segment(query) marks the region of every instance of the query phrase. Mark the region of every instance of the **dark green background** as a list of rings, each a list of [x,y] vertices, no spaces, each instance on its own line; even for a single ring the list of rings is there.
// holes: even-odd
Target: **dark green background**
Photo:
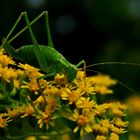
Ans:
[[[17,18],[22,11],[27,11],[30,19],[34,18],[43,11],[46,10],[49,12],[49,16],[51,32],[54,44],[56,49],[60,52],[71,62],[75,64],[83,59],[87,61],[87,65],[96,63],[100,62],[113,61],[120,61],[138,63],[140,64],[140,7],[140,2],[137,0],[44,0],[40,0],[41,4],[35,4],[35,0],[33,3],[29,3],[29,0],[1,0],[0,9],[0,36],[6,36]],[[126,84],[135,90],[139,93],[140,89],[140,66],[114,65],[102,65],[100,66],[92,67],[93,70],[101,71],[108,74],[118,79]],[[43,19],[36,23],[33,27],[35,34],[37,39],[40,44],[47,44],[47,38],[44,26],[44,22]],[[16,48],[26,44],[31,44],[31,40],[27,31],[11,43]],[[125,86],[118,85],[114,92],[116,92],[115,96],[122,99],[133,93],[124,87]],[[19,30],[25,25],[23,19],[15,32]]]

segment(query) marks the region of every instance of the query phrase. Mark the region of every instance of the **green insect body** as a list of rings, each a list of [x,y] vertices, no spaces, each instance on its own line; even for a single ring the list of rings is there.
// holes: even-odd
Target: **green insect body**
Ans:
[[[9,55],[18,60],[19,60],[23,61],[29,64],[38,68],[39,68],[47,73],[46,77],[49,76],[53,76],[57,74],[57,73],[61,74],[64,73],[69,81],[73,81],[76,76],[78,69],[79,64],[83,64],[81,62],[77,65],[74,65],[68,62],[63,55],[58,52],[58,51],[54,49],[53,44],[51,39],[50,34],[48,23],[48,18],[47,13],[45,10],[43,14],[41,15],[45,14],[46,18],[46,23],[48,39],[48,46],[40,45],[39,46],[35,38],[35,37],[31,28],[31,23],[34,23],[32,22],[30,23],[26,12],[21,13],[21,14],[14,26],[6,38],[3,42],[3,47]],[[27,25],[20,33],[21,33],[25,30],[28,29],[33,43],[33,45],[26,45],[16,50],[13,48],[7,40],[10,35],[14,29],[17,24],[20,20],[22,16],[24,17]]]

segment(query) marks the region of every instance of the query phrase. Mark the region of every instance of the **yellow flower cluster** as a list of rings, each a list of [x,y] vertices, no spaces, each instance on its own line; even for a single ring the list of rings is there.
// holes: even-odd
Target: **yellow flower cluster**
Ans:
[[[46,132],[50,133],[50,131],[60,131],[59,134],[61,134],[67,128],[75,133],[77,133],[81,136],[91,133],[96,137],[96,140],[118,140],[120,135],[126,132],[126,128],[129,122],[123,121],[125,115],[126,106],[119,102],[115,102],[103,103],[98,104],[98,98],[97,94],[101,94],[99,95],[113,93],[113,89],[112,91],[109,87],[117,83],[117,81],[112,79],[106,75],[96,75],[88,77],[86,76],[84,71],[78,71],[77,76],[73,82],[69,83],[65,75],[56,74],[53,80],[44,79],[44,74],[40,73],[39,69],[36,68],[27,64],[17,64],[1,50],[0,53],[0,111],[0,129],[6,127],[7,129],[11,122],[15,122],[17,117],[19,121],[22,120],[27,122],[30,127],[35,131],[39,131]],[[33,118],[36,128],[34,128],[27,119],[29,118]],[[69,122],[73,122],[73,126],[68,126]],[[5,111],[1,111],[1,107],[3,107]],[[65,124],[64,120],[67,122]]]

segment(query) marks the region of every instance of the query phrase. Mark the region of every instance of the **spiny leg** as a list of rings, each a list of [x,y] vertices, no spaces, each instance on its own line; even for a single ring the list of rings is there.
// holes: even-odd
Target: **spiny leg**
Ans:
[[[39,46],[36,39],[34,34],[31,28],[28,16],[26,12],[23,12],[23,16],[25,20],[30,34],[34,47],[35,54],[37,58],[39,64],[41,68],[41,69],[45,71],[47,67],[47,62],[45,58],[46,58],[44,52],[43,53]]]

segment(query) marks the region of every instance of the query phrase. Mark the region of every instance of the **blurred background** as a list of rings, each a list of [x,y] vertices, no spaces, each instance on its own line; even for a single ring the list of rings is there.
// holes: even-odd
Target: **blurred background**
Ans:
[[[21,12],[26,11],[28,14],[31,21],[33,19],[43,11],[46,10],[49,12],[49,20],[51,33],[53,41],[55,48],[67,58],[67,60],[74,64],[76,64],[80,61],[84,59],[88,65],[97,63],[102,62],[118,62],[116,61],[136,63],[140,64],[140,1],[138,0],[73,0],[1,0],[0,9],[0,37],[6,36],[14,24]],[[114,78],[118,79],[129,87],[133,89],[139,94],[140,88],[140,66],[124,65],[101,65],[92,67],[90,69],[102,72],[108,74]],[[39,44],[43,44],[47,45],[47,37],[45,29],[45,23],[43,18],[33,25],[33,29]],[[125,99],[129,95],[136,94],[122,84],[118,84],[118,86],[114,89],[116,98]],[[15,48],[19,48],[20,46],[32,43],[28,32],[26,31],[11,43]],[[18,32],[21,28],[25,26],[24,20],[21,21],[14,33]]]

